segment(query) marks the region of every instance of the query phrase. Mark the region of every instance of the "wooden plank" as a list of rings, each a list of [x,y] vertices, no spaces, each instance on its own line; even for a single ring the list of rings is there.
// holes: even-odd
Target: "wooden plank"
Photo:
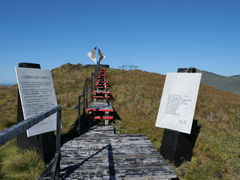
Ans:
[[[94,94],[112,94],[108,91],[98,90],[93,91],[95,92],[91,92]]]
[[[101,81],[97,80],[96,83],[109,83],[106,81]]]
[[[97,85],[110,86],[110,84],[108,82],[107,82],[100,81],[96,82],[96,86]]]
[[[0,132],[0,146],[4,144],[17,136],[23,133],[28,129],[41,121],[46,118],[50,116],[55,113],[61,109],[61,106],[57,105],[49,109],[48,111],[40,113],[34,116],[16,124],[5,130]]]
[[[97,99],[101,99],[108,98],[108,99],[112,97],[108,96],[92,96],[92,98]]]
[[[81,179],[138,179],[168,179],[177,177],[172,172],[171,168],[168,166],[163,166],[159,167],[155,166],[151,166],[147,167],[139,166],[131,168],[120,168],[113,166],[109,166],[105,168],[103,168],[99,166],[95,166],[94,165],[95,169],[87,169],[87,170],[79,168],[80,166],[81,168],[81,164],[77,164],[77,165],[66,168],[64,169],[66,170],[61,173],[61,176],[65,179],[69,178],[70,179],[76,179],[74,178]]]
[[[61,177],[64,179],[166,179],[175,178],[176,176],[172,169],[168,166],[163,158],[145,135],[137,134],[139,135],[131,134],[133,135],[124,134],[118,135],[114,134],[114,129],[110,126],[102,126],[100,127],[94,127],[88,132],[82,136],[76,138],[64,144],[61,149],[62,158],[61,165]]]
[[[110,86],[96,86],[97,89],[107,89],[108,91],[109,87]]]
[[[87,109],[87,111],[101,111],[110,112],[114,112],[113,108],[111,104],[106,102],[92,102]]]
[[[113,158],[116,159],[131,158],[136,158],[134,159],[143,158],[159,158],[163,159],[161,158],[163,157],[159,156],[159,152],[155,153],[148,154],[134,155],[117,155]],[[71,157],[67,155],[63,154],[61,157],[63,161],[82,161],[86,159],[85,157]],[[94,156],[88,161],[95,160],[104,160],[107,158],[104,156],[100,156],[98,157]]]
[[[98,120],[113,120],[113,116],[96,116],[91,119]]]

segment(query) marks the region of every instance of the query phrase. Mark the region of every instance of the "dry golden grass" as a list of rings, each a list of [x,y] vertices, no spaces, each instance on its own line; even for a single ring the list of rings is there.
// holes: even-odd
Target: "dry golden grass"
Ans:
[[[186,162],[178,168],[173,167],[177,174],[182,179],[240,179],[240,145],[239,141],[240,133],[240,96],[218,90],[209,86],[201,85],[194,119],[202,126],[194,148],[193,157],[191,162]],[[146,134],[153,144],[159,150],[161,143],[163,129],[159,128],[155,128],[155,124],[164,82],[165,76],[158,74],[141,71],[137,70],[133,71],[124,71],[113,69],[108,69],[109,80],[112,87],[111,91],[115,99],[113,104],[122,120],[117,122],[118,131],[125,133],[139,133]],[[58,102],[62,107],[62,115],[63,133],[67,133],[77,118],[77,111],[75,110],[78,95],[82,93],[85,78],[90,76],[94,69],[86,69],[80,65],[75,65],[67,64],[53,70],[52,73]],[[14,87],[0,87],[0,129],[4,129],[16,122],[16,105],[17,89],[15,85]],[[9,167],[15,163],[8,158],[4,158],[5,152],[0,149],[0,176],[8,174],[7,168],[3,168],[4,161],[8,160]],[[0,148],[12,148],[5,145]],[[36,175],[30,173],[31,177],[36,177]],[[10,155],[14,157],[14,153]],[[25,165],[27,170],[28,165]]]
[[[15,140],[8,143],[1,147],[0,148],[0,178],[3,179],[20,179],[24,180],[27,179],[29,180],[36,179],[43,170],[45,166],[44,162],[41,159],[37,154],[37,153],[33,151],[21,150],[17,147]]]

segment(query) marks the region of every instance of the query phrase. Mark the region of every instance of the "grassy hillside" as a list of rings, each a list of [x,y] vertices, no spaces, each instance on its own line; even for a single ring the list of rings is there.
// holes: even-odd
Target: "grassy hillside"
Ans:
[[[232,93],[240,95],[240,75],[230,76],[223,76],[209,72],[205,71],[197,70],[197,71],[202,73],[202,83],[216,88],[225,91],[232,92]]]
[[[201,85],[196,111],[194,119],[196,119],[201,126],[201,130],[195,145],[192,162],[187,162],[178,168],[174,168],[178,175],[187,179],[215,179],[219,178],[234,179],[239,179],[240,165],[240,145],[239,141],[240,133],[240,97],[231,93],[221,91],[205,85]],[[165,76],[139,71],[129,71],[109,70],[110,74],[110,82],[113,86],[112,90],[113,94],[116,98],[115,107],[118,111],[122,119],[124,133],[143,133],[147,135],[158,150],[160,146],[163,130],[159,128],[154,128]]]
[[[205,85],[201,85],[196,111],[194,119],[202,126],[194,148],[193,157],[191,162],[186,162],[178,168],[173,168],[181,179],[239,179],[240,165],[240,145],[239,141],[240,133],[240,96],[225,92],[216,89]],[[109,79],[112,87],[111,91],[116,100],[112,103],[122,120],[120,124],[123,133],[145,133],[159,151],[163,130],[160,128],[155,128],[155,123],[165,77],[163,75],[136,70],[134,71],[124,71],[113,69],[108,69]],[[84,79],[89,76],[93,69],[86,69],[80,65],[76,65],[66,64],[52,71],[58,102],[63,108],[62,115],[63,133],[67,133],[70,129],[70,125],[73,124],[77,117],[77,111],[74,109],[77,104],[77,97],[82,91]],[[15,140],[0,148],[0,176],[23,179],[34,179],[44,167],[42,161],[32,152],[21,151],[15,146]],[[11,125],[16,122],[16,99],[17,89],[15,85],[12,87],[0,87],[0,128],[3,129]],[[29,161],[15,161],[12,159],[21,157],[26,157]]]

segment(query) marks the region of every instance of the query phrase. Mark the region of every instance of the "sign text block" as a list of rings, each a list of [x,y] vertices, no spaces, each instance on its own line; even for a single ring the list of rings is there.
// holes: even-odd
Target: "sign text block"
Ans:
[[[159,109],[156,123],[156,127],[165,128],[182,132],[190,134],[194,115],[196,104],[199,88],[201,77],[201,73],[168,73],[166,77]]]
[[[17,82],[18,82],[19,92],[21,100],[23,110],[24,118],[25,119],[29,118],[41,112],[46,111],[50,108],[55,106],[57,103],[55,92],[52,79],[51,71],[32,68],[16,68]],[[42,121],[31,128],[27,130],[27,135],[28,137],[48,132],[56,130],[56,113]]]

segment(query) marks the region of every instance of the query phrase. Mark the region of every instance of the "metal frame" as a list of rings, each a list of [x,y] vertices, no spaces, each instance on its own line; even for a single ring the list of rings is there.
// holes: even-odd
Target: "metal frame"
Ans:
[[[132,65],[123,65],[118,67],[120,68],[118,69],[125,70],[138,70],[138,66]]]
[[[96,80],[100,67],[100,62],[98,62],[95,68],[95,73],[92,72],[91,74],[91,78],[86,78],[82,94],[78,96],[78,106],[76,108],[78,111],[78,122],[77,131],[81,134],[82,125],[83,125],[81,118],[81,108],[83,111],[83,113],[86,118],[86,110],[88,106],[89,98],[89,97],[95,88],[96,86],[97,85],[93,82],[96,82]],[[88,123],[91,124],[91,122]],[[83,101],[82,99],[83,97]],[[83,104],[83,108],[82,106]]]
[[[78,96],[78,104],[77,108],[78,112],[78,116],[77,131],[80,135],[81,133],[81,124],[82,126],[81,119],[81,109],[83,110],[84,114],[85,117],[85,109],[86,109],[84,105],[85,99],[84,94],[82,94]],[[81,108],[81,104],[82,106],[83,104],[83,108]]]
[[[86,78],[83,90],[83,92],[82,94],[78,96],[78,106],[76,108],[78,111],[78,121],[77,130],[81,135],[83,128],[80,126],[84,126],[81,119],[81,110],[83,110],[83,114],[86,118],[86,108],[88,107],[89,97],[90,95],[91,97],[91,92],[93,91],[94,87],[94,83],[93,83],[95,78],[95,74],[93,73],[91,73],[91,80],[90,78]]]

